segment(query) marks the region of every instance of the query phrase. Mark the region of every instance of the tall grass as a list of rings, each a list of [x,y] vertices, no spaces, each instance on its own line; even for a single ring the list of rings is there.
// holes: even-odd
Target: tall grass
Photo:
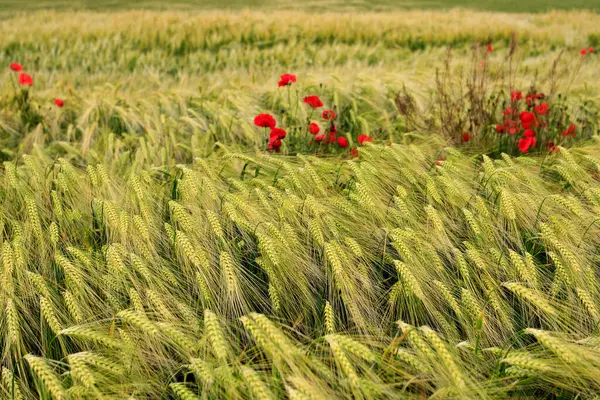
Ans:
[[[600,360],[597,347],[599,282],[595,268],[600,194],[597,184],[598,145],[560,152],[543,160],[505,157],[499,161],[469,157],[430,142],[425,145],[367,146],[357,161],[246,155],[224,149],[207,159],[197,159],[191,165],[123,172],[118,162],[91,165],[85,170],[40,154],[6,164],[2,176],[2,356],[4,392],[40,393],[81,398],[156,397],[170,390],[182,398],[202,396],[297,397],[396,397],[413,394],[459,397],[521,395],[591,396],[596,391]],[[443,166],[433,166],[440,154],[448,154]]]

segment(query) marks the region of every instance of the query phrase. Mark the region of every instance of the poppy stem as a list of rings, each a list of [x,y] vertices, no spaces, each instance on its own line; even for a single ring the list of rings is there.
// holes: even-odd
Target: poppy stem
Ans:
[[[299,101],[299,93],[297,88],[296,91],[296,101],[295,105],[296,105],[294,113],[294,120],[296,120],[298,112],[299,104],[298,99]]]
[[[292,109],[291,100],[291,85],[289,84],[287,85],[288,103],[288,109],[291,114]]]

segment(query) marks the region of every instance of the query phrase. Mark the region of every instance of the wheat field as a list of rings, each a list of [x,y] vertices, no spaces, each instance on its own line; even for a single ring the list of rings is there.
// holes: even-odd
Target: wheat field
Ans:
[[[0,32],[0,142],[0,399],[303,399],[506,398],[593,399],[600,397],[600,252],[600,146],[597,117],[591,138],[547,155],[487,157],[479,147],[459,146],[440,135],[434,121],[429,132],[413,130],[393,99],[402,91],[410,91],[422,113],[435,120],[436,72],[451,62],[457,78],[470,63],[473,44],[492,42],[491,71],[499,71],[512,43],[518,43],[519,86],[525,90],[532,82],[548,91],[554,59],[568,72],[577,61],[578,75],[559,84],[570,100],[592,110],[599,106],[598,54],[579,62],[579,48],[600,45],[600,15],[585,11],[509,14],[456,10],[351,14],[295,12],[201,12],[118,11],[113,13],[44,11],[3,17]],[[251,122],[256,114],[267,111],[282,119],[293,108],[305,119],[300,98],[277,88],[278,76],[289,71],[298,75],[297,88],[312,91],[340,113],[340,124],[350,141],[362,132],[375,140],[361,147],[358,159],[342,154],[297,153],[285,143],[280,154],[265,152],[265,137]],[[12,62],[22,63],[35,82],[27,91],[31,109],[17,108]],[[64,107],[53,106],[56,96],[64,100]]]

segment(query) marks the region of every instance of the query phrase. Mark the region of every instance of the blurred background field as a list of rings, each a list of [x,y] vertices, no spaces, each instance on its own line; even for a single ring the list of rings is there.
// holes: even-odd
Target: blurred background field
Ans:
[[[278,114],[281,97],[275,88],[279,75],[288,72],[298,74],[301,87],[318,92],[340,109],[355,103],[357,116],[351,129],[364,129],[379,139],[398,138],[401,129],[393,96],[405,87],[426,107],[434,87],[436,70],[442,67],[452,47],[452,65],[468,67],[473,44],[491,43],[495,50],[491,55],[490,66],[492,72],[504,64],[513,32],[518,44],[517,57],[520,73],[517,86],[525,91],[536,79],[543,85],[557,56],[562,52],[561,66],[579,60],[579,48],[599,45],[599,15],[588,11],[556,12],[541,14],[512,14],[454,10],[441,12],[416,10],[357,14],[245,11],[241,13],[217,11],[201,13],[145,11],[127,11],[116,13],[38,11],[9,17],[0,26],[0,63],[7,65],[17,59],[35,76],[35,94],[47,108],[54,96],[64,97],[78,118],[70,121],[90,136],[89,146],[107,130],[117,128],[135,136],[145,129],[161,130],[163,123],[148,123],[163,113],[185,141],[200,130],[209,129],[213,135],[197,135],[204,152],[211,148],[214,141],[258,148],[256,132],[250,123],[257,112],[268,111]],[[596,64],[591,62],[583,64],[576,81],[568,82],[571,92],[590,99],[596,99],[598,85]],[[64,140],[65,131],[57,124],[57,131],[35,140]],[[3,140],[5,153],[13,151],[18,135]],[[0,115],[0,123],[18,130],[9,114]],[[9,91],[12,83],[6,78],[0,84],[0,91]],[[20,140],[21,145],[32,145],[28,140]],[[69,115],[62,114],[63,125]]]
[[[317,13],[325,11],[347,12],[356,11],[383,11],[413,9],[437,9],[466,8],[480,10],[508,12],[545,12],[557,9],[563,10],[584,9],[599,11],[600,7],[600,0],[528,0],[524,1],[512,0],[409,0],[352,0],[346,1],[336,0],[316,1],[312,0],[300,2],[291,0],[226,0],[222,1],[210,0],[171,0],[167,1],[145,0],[57,0],[53,1],[43,0],[1,0],[0,5],[3,11],[54,9],[59,10],[109,10],[113,11],[126,9],[181,10],[241,9],[286,10],[303,10]]]

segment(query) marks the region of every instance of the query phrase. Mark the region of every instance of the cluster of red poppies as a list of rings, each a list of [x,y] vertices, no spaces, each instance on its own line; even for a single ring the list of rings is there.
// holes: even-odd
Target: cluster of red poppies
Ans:
[[[527,110],[518,112],[523,98],[523,93],[518,91],[511,92],[511,104],[501,112],[507,118],[504,123],[496,125],[496,131],[501,134],[505,133],[511,135],[522,133],[522,137],[518,140],[518,148],[520,152],[526,153],[537,145],[536,132],[536,128],[548,128],[548,123],[544,118],[550,113],[550,105],[546,102],[538,102],[546,98],[543,93],[530,93],[525,96],[525,102]],[[576,137],[576,124],[570,124],[561,134],[562,137]],[[558,149],[553,141],[546,141],[546,147],[548,151],[553,152]],[[589,52],[594,51],[590,47]]]
[[[341,148],[346,148],[349,146],[349,142],[347,138],[343,136],[337,136],[337,129],[335,123],[337,116],[336,112],[333,110],[324,110],[321,114],[322,119],[329,122],[329,127],[325,133],[320,133],[320,126],[314,122],[310,122],[308,130],[314,137],[314,142],[321,144],[331,144],[336,143]],[[315,109],[323,107],[323,103],[318,96],[312,95],[304,98],[303,102]],[[372,138],[364,134],[360,134],[357,139],[358,143],[362,145],[367,142],[372,142]],[[351,154],[355,157],[359,156],[357,148],[350,148]],[[313,142],[311,139],[311,145]]]
[[[497,133],[505,133],[512,135],[522,132],[522,136],[518,143],[519,151],[526,153],[537,145],[536,133],[535,129],[541,126],[546,127],[548,123],[541,118],[549,113],[549,105],[545,102],[537,103],[545,98],[544,93],[529,93],[525,96],[526,110],[519,112],[520,105],[523,98],[523,93],[519,91],[513,91],[511,94],[511,103],[507,108],[502,111],[502,115],[506,117],[505,122],[496,126]]]
[[[282,139],[286,138],[287,132],[283,129],[276,127],[276,121],[272,115],[266,114],[258,114],[254,119],[254,123],[256,126],[270,129],[269,139],[268,144],[268,150],[279,152],[282,143]]]
[[[319,125],[315,122],[310,122],[308,130],[314,137],[314,141],[321,143],[327,143],[329,144],[337,142],[341,148],[348,148],[348,140],[344,137],[336,137],[337,133],[337,129],[334,121],[337,117],[335,110],[324,110],[321,114],[322,119],[329,122],[328,131],[329,135],[327,139],[325,139],[325,133],[320,133],[321,129]],[[325,106],[318,96],[314,95],[311,95],[304,98],[303,102],[314,109],[317,109]]]
[[[20,85],[25,86],[32,86],[33,84],[33,80],[31,76],[23,71],[23,69],[24,69],[22,65],[18,63],[12,63],[10,66],[11,70],[16,71],[14,72],[19,72],[18,79]]]
[[[23,73],[24,67],[20,64],[15,62],[10,65],[10,69],[15,72],[19,73],[18,77],[18,81],[21,86],[33,86],[33,80],[32,76],[24,72]],[[64,107],[64,102],[61,98],[56,98],[54,101],[55,105],[59,107]]]
[[[318,143],[319,145],[336,143],[341,148],[346,148],[350,145],[347,138],[343,136],[337,136],[337,128],[335,124],[337,114],[333,109],[328,109],[321,112],[321,118],[329,124],[324,133],[321,133],[321,126],[316,122],[310,122],[306,128],[313,137],[309,144]],[[267,150],[272,151],[279,152],[283,140],[286,136],[286,130],[276,127],[276,121],[274,117],[268,114],[260,114],[255,117],[254,122],[256,126],[270,129],[269,139],[268,143]],[[303,102],[314,110],[324,107],[322,100],[316,95],[310,95],[303,98]],[[296,83],[297,79],[296,75],[290,73],[281,75],[278,87],[289,86]],[[358,136],[357,141],[361,145],[367,142],[372,142],[372,138],[367,135],[362,134]],[[358,157],[358,150],[355,148],[350,149],[352,155]]]
[[[585,55],[590,54],[594,52],[594,48],[592,47],[587,48],[589,49],[581,49],[580,52],[582,56],[587,56]]]

